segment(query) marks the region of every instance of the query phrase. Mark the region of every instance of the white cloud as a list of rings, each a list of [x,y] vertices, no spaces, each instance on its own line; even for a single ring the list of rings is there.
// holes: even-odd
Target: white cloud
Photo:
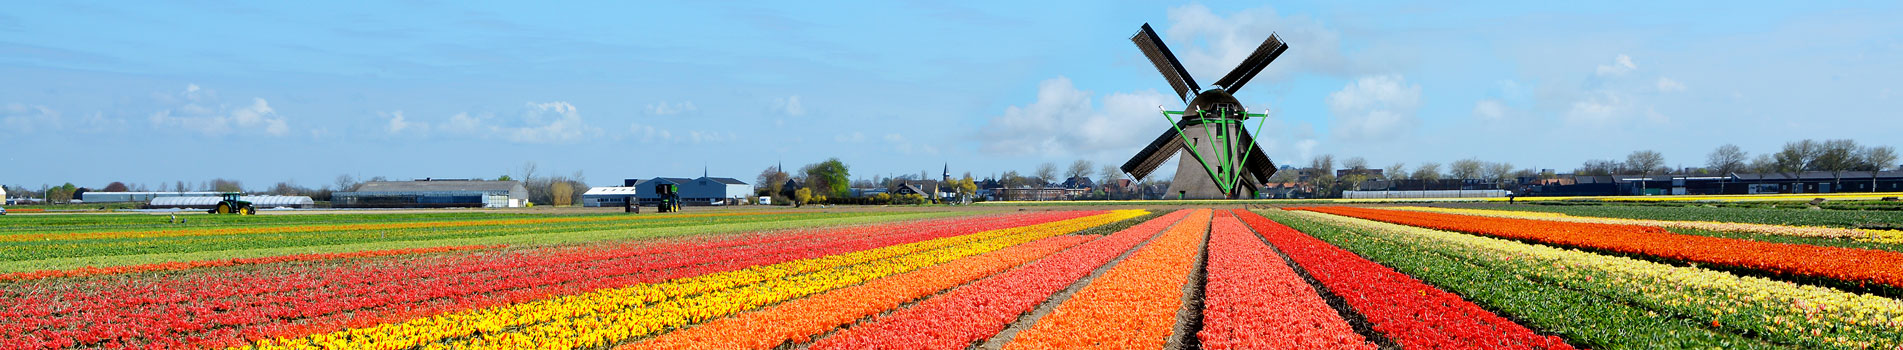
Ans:
[[[1421,90],[1420,86],[1407,84],[1404,77],[1397,75],[1365,76],[1349,83],[1343,89],[1333,93],[1325,100],[1333,117],[1332,128],[1337,136],[1352,141],[1378,140],[1397,136],[1418,123],[1416,113],[1419,107]]]
[[[1597,68],[1597,74],[1601,76],[1613,76],[1622,75],[1631,72],[1637,68],[1630,56],[1623,54],[1619,54],[1613,63],[1606,65],[1599,65]]]
[[[1076,89],[1068,78],[1059,77],[1040,82],[1037,100],[1028,105],[1008,107],[1003,115],[992,118],[979,131],[980,151],[997,155],[1033,155],[1054,156],[1069,155],[1126,157],[1151,140],[1167,126],[1158,111],[1161,106],[1175,99],[1152,90],[1133,93],[1115,93],[1105,96],[1101,106],[1093,106],[1093,93]]]
[[[511,126],[490,126],[492,132],[510,141],[520,143],[571,143],[600,135],[600,130],[586,124],[575,107],[567,102],[557,101],[539,103],[533,102],[527,103],[528,109],[522,115],[521,123]]]
[[[4,130],[0,130],[0,134],[11,134],[17,132],[23,134],[44,130],[59,130],[62,126],[61,114],[56,111],[45,106],[37,105],[28,105],[17,103],[9,103],[4,110],[4,114],[0,114],[0,126],[4,126]]]
[[[274,136],[282,136],[290,132],[285,118],[277,114],[264,98],[253,98],[250,104],[236,106],[220,103],[212,91],[193,84],[188,86],[178,96],[183,98],[184,104],[163,109],[148,116],[148,120],[153,127],[162,129],[177,128],[212,136],[219,136],[232,133],[262,132]],[[168,98],[165,101],[176,102],[181,101]]]
[[[1473,114],[1480,119],[1490,121],[1497,121],[1505,118],[1507,112],[1507,108],[1502,101],[1495,99],[1484,99],[1477,102],[1473,110]]]
[[[916,143],[911,141],[901,134],[897,133],[890,133],[883,136],[884,140],[891,145],[892,149],[897,151],[901,154],[912,154],[917,153],[930,155],[934,155],[938,154],[938,149],[934,146],[928,144]]]
[[[470,115],[467,112],[459,113],[451,117],[447,123],[442,124],[439,130],[455,133],[468,134],[472,134],[484,130],[482,119]]]
[[[1661,92],[1677,92],[1686,90],[1686,86],[1679,82],[1665,77],[1660,77],[1656,82],[1657,89]]]
[[[663,127],[634,123],[629,128],[631,134],[637,136],[642,143],[684,143],[699,144],[732,142],[740,140],[735,133],[729,132],[690,130],[682,133],[678,133]]]
[[[676,103],[670,103],[667,101],[661,101],[655,104],[650,104],[646,106],[647,112],[652,115],[674,115],[698,111],[697,106],[690,101],[683,101]]]
[[[799,95],[795,95],[785,98],[776,98],[773,104],[772,108],[774,112],[783,114],[789,116],[801,116],[806,113]]]
[[[1598,127],[1605,127],[1617,124],[1638,109],[1633,100],[1621,93],[1610,91],[1598,91],[1583,99],[1574,102],[1564,116],[1568,124]]]
[[[835,141],[842,143],[852,143],[863,142],[865,139],[865,135],[861,132],[856,131],[849,134],[840,134],[835,136]]]
[[[1349,75],[1359,63],[1343,54],[1339,33],[1322,25],[1321,21],[1302,15],[1282,16],[1272,8],[1266,7],[1244,10],[1226,18],[1216,14],[1199,3],[1168,9],[1168,26],[1161,29],[1165,42],[1200,84],[1211,84],[1231,70],[1258,47],[1272,32],[1292,47],[1255,78],[1282,77],[1299,70],[1334,75]],[[1264,86],[1260,80],[1251,82],[1246,86]],[[1142,57],[1136,50],[1131,50],[1133,57]]]
[[[402,111],[396,111],[385,114],[390,117],[386,128],[387,132],[393,134],[401,133],[407,130],[418,133],[427,132],[429,126],[428,123],[408,121]]]
[[[644,125],[639,123],[635,123],[630,125],[630,133],[640,136],[641,142],[645,143],[673,141],[673,137],[672,132],[663,128],[659,128],[651,125]]]

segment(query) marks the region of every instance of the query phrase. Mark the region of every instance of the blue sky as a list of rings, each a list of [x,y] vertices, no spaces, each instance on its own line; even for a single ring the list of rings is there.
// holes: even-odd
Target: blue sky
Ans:
[[[340,174],[397,178],[496,177],[534,160],[543,173],[582,173],[596,186],[623,178],[712,174],[748,179],[776,161],[795,166],[839,156],[858,177],[936,172],[942,164],[980,176],[1081,159],[1118,165],[1168,126],[1156,109],[1182,107],[1128,39],[1141,23],[1152,23],[1199,81],[1216,80],[1270,32],[1280,33],[1291,49],[1238,95],[1251,109],[1270,111],[1260,140],[1278,163],[1304,163],[1314,155],[1362,156],[1376,166],[1476,158],[1530,168],[1572,169],[1587,159],[1618,159],[1639,148],[1661,151],[1672,165],[1696,166],[1716,146],[1729,143],[1763,154],[1790,140],[1850,138],[1866,144],[1902,145],[1903,20],[1896,2],[1743,2],[1419,3],[883,2],[817,6],[807,3],[616,2],[560,4],[406,1],[265,4],[233,1],[145,2],[8,2],[0,25],[0,184],[35,186],[68,182],[95,187],[114,181],[151,184],[234,177],[259,190],[279,180],[320,187]]]

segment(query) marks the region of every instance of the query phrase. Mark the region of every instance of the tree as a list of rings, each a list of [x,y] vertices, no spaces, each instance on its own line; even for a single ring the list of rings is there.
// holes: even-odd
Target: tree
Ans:
[[[1807,139],[1799,141],[1786,143],[1784,147],[1777,153],[1773,157],[1776,172],[1780,172],[1794,177],[1797,173],[1812,169],[1813,164],[1822,150],[1821,144],[1811,140]]]
[[[1774,173],[1780,171],[1776,160],[1772,154],[1760,154],[1751,161],[1745,168],[1754,173]]]
[[[1454,179],[1463,180],[1479,179],[1482,174],[1484,163],[1476,159],[1469,159],[1457,160],[1450,165],[1450,174]]]
[[[1727,144],[1719,147],[1708,155],[1706,165],[1707,169],[1712,171],[1719,175],[1727,175],[1744,170],[1748,159],[1748,154],[1739,147],[1732,144]]]
[[[1066,173],[1067,178],[1075,178],[1079,177],[1088,178],[1093,175],[1093,168],[1094,166],[1090,161],[1080,159],[1073,162]]]
[[[514,179],[510,176],[506,174],[500,176],[495,180],[498,181],[514,181]]]
[[[1359,172],[1364,171],[1369,169],[1367,161],[1362,157],[1353,157],[1343,161],[1343,166],[1347,169]]]
[[[1099,186],[1112,186],[1118,181],[1124,179],[1124,174],[1119,167],[1112,165],[1104,165],[1098,173],[1102,176],[1098,182]]]
[[[793,200],[796,207],[802,206],[812,199],[812,189],[802,187],[794,192]]]
[[[1589,160],[1583,163],[1581,168],[1575,170],[1575,175],[1596,176],[1601,176],[1612,175],[1622,171],[1623,165],[1615,161],[1599,159],[1600,160]]]
[[[574,204],[573,193],[573,187],[566,181],[551,183],[549,190],[551,197],[551,204],[558,206],[569,206]]]
[[[1429,181],[1436,181],[1441,178],[1440,169],[1440,164],[1432,162],[1427,162],[1418,166],[1411,176],[1413,179]]]
[[[1629,171],[1648,176],[1660,171],[1664,166],[1665,162],[1662,154],[1651,150],[1640,150],[1633,152],[1627,156],[1626,165],[1630,168]]]
[[[1332,155],[1325,154],[1312,159],[1310,166],[1313,172],[1310,177],[1308,183],[1317,197],[1330,197],[1335,195],[1338,185],[1335,177],[1333,173],[1334,167],[1334,159]]]
[[[999,178],[1000,184],[1007,188],[1023,188],[1032,185],[1034,181],[1032,179],[1025,177],[1014,171],[1005,171]]]
[[[1853,140],[1844,139],[1828,140],[1822,143],[1814,161],[1816,169],[1830,172],[1833,176],[1833,188],[1841,189],[1841,173],[1860,167],[1863,162],[1859,148]]]
[[[1311,162],[1310,167],[1320,173],[1325,173],[1332,176],[1334,169],[1334,159],[1332,155],[1325,154],[1312,159]]]
[[[834,198],[844,198],[850,195],[850,175],[848,166],[835,157],[824,161],[806,166],[802,171],[807,182],[804,187],[813,190],[813,195]]]
[[[762,194],[769,196],[778,196],[790,176],[776,165],[767,167],[756,177],[756,181]],[[775,202],[782,201],[784,197],[774,198]]]
[[[1496,163],[1488,163],[1483,170],[1483,177],[1502,189],[1506,188],[1510,178],[1513,174],[1513,164],[1505,162],[1500,162]]]
[[[348,192],[350,191],[354,191],[358,183],[356,179],[350,175],[346,174],[342,174],[337,177],[334,182],[338,191]]]
[[[1057,170],[1054,163],[1047,162],[1040,165],[1036,170],[1035,176],[1037,177],[1038,184],[1040,187],[1050,185],[1053,181],[1057,174]]]
[[[268,192],[274,195],[296,195],[303,194],[306,190],[298,187],[289,182],[277,182]]]
[[[129,190],[127,185],[121,182],[113,182],[101,189],[100,192],[126,192]]]
[[[959,189],[961,193],[968,196],[977,194],[978,188],[974,178],[967,172],[959,181]]]
[[[220,178],[216,179],[213,179],[209,187],[214,191],[219,192],[242,192],[243,190],[239,181]]]
[[[1405,163],[1397,162],[1384,169],[1384,176],[1390,180],[1407,179],[1409,175],[1406,170]]]
[[[1868,147],[1862,151],[1862,157],[1869,167],[1871,171],[1872,191],[1876,191],[1876,180],[1879,172],[1895,166],[1898,160],[1898,156],[1894,148],[1890,146]]]

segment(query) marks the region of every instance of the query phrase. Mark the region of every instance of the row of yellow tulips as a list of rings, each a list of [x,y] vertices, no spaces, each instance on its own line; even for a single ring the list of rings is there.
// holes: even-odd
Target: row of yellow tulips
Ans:
[[[1714,327],[1757,334],[1778,342],[1802,344],[1815,348],[1892,349],[1903,347],[1903,301],[1867,294],[1857,294],[1836,289],[1739,275],[1702,268],[1680,266],[1451,232],[1297,210],[1291,213],[1334,224],[1361,229],[1373,238],[1397,242],[1447,256],[1456,256],[1488,268],[1528,272],[1526,278],[1591,292],[1644,307],[1710,321]]]

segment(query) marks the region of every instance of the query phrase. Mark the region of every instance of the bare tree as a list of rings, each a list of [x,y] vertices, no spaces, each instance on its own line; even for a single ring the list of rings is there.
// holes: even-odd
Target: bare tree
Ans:
[[[1361,172],[1369,169],[1367,160],[1362,157],[1351,157],[1344,161],[1343,164],[1344,168],[1358,172]]]
[[[1119,167],[1112,165],[1104,165],[1099,172],[1100,177],[1099,186],[1109,186],[1115,183],[1116,181],[1124,179],[1124,174]]]
[[[1708,155],[1706,168],[1720,175],[1727,175],[1740,171],[1744,169],[1749,155],[1739,147],[1732,144],[1726,144],[1718,148]]]
[[[1040,186],[1045,186],[1054,183],[1054,179],[1057,175],[1057,169],[1054,163],[1047,162],[1038,166],[1034,175],[1036,176]]]
[[[1476,159],[1469,159],[1457,160],[1450,165],[1450,174],[1453,178],[1461,180],[1479,179],[1482,174],[1484,163]]]
[[[1075,178],[1080,177],[1087,178],[1091,177],[1094,165],[1090,161],[1080,159],[1073,162],[1070,166],[1066,174],[1067,178]]]
[[[1503,188],[1505,187],[1513,173],[1513,164],[1505,162],[1499,162],[1497,163],[1487,163],[1482,172],[1484,178]]]
[[[1418,166],[1411,176],[1414,179],[1432,181],[1438,180],[1441,178],[1440,169],[1440,164],[1432,162],[1426,162]]]
[[[1575,174],[1579,175],[1594,176],[1599,176],[1612,175],[1616,173],[1622,172],[1623,165],[1615,161],[1607,160],[1588,160],[1582,164],[1581,168],[1575,170]]]
[[[1627,156],[1626,165],[1630,167],[1629,171],[1635,172],[1642,175],[1650,175],[1658,171],[1664,167],[1665,162],[1662,154],[1651,150],[1640,150],[1633,152]]]
[[[1409,178],[1409,175],[1406,170],[1405,163],[1397,162],[1384,169],[1385,175],[1388,179],[1392,180],[1405,179]]]
[[[520,180],[526,182],[532,181],[536,178],[538,167],[536,163],[532,161],[527,161],[522,167],[520,171],[521,173]]]
[[[353,191],[358,184],[357,180],[353,176],[346,174],[341,174],[334,181],[334,183],[337,187],[337,191],[348,192]]]
[[[1866,148],[1862,152],[1862,157],[1871,170],[1872,192],[1876,191],[1876,180],[1879,173],[1880,172],[1895,166],[1898,160],[1898,156],[1894,148],[1890,146],[1878,146]]]
[[[1332,175],[1335,165],[1333,156],[1325,154],[1312,158],[1310,167],[1317,172],[1316,176],[1320,176],[1322,174]]]
[[[1841,173],[1858,167],[1863,163],[1859,147],[1853,140],[1845,139],[1824,141],[1814,161],[1815,169],[1830,172],[1833,176],[1833,187],[1841,190]]]

